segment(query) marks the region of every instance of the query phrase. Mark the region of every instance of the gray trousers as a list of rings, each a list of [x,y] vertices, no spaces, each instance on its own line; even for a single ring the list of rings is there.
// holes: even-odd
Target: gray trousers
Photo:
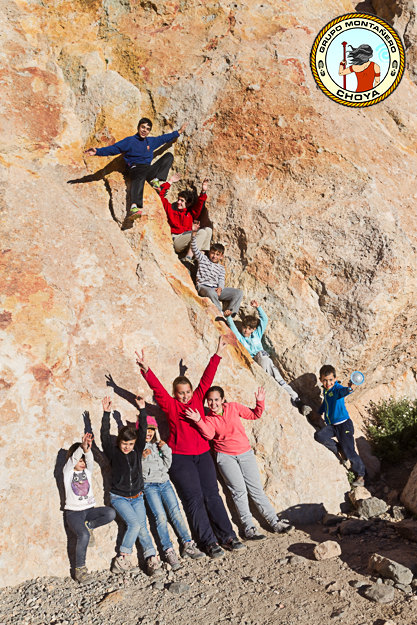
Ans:
[[[267,352],[262,350],[254,356],[254,360],[270,375],[274,378],[277,382],[290,396],[292,400],[298,400],[299,398],[298,394],[285,382],[276,366],[274,364]]]
[[[248,494],[264,519],[271,525],[277,521],[277,514],[268,499],[263,490],[259,471],[253,449],[238,455],[229,455],[217,452],[217,463],[220,471],[231,494],[244,529],[244,532],[255,525],[250,510],[249,505]]]
[[[210,249],[210,245],[212,234],[212,229],[208,227],[198,229],[195,236],[195,240],[198,248],[203,251],[207,251]],[[187,231],[180,234],[172,234],[172,236],[174,247],[176,253],[180,253],[188,248],[191,242],[192,231]]]
[[[196,290],[201,297],[208,297],[222,313],[222,302],[227,302],[227,309],[231,309],[232,313],[238,313],[243,296],[242,290],[228,287],[222,289],[220,296],[217,295],[215,288],[203,285],[199,285]]]

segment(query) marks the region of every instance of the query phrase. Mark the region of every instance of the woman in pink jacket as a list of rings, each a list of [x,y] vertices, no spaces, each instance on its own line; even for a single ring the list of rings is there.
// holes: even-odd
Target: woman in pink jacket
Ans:
[[[240,418],[255,420],[261,417],[264,410],[265,394],[264,388],[260,387],[255,394],[256,406],[253,410],[239,403],[225,401],[223,388],[213,385],[206,393],[206,399],[210,411],[204,422],[197,410],[188,409],[185,414],[190,420],[194,421],[202,436],[208,440],[212,440],[217,457],[217,464],[227,486],[230,491],[243,527],[243,532],[246,539],[259,540],[266,537],[255,528],[249,505],[248,494],[262,516],[270,526],[272,531],[278,533],[286,532],[294,528],[285,520],[279,520],[276,513],[263,490],[255,456]]]

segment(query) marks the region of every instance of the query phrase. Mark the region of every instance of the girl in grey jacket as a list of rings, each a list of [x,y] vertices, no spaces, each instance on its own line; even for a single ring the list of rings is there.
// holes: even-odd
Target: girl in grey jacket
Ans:
[[[198,549],[192,540],[186,523],[179,508],[178,501],[170,481],[168,473],[172,460],[172,450],[164,441],[160,439],[156,420],[152,416],[147,416],[147,429],[146,444],[143,452],[142,463],[142,468],[144,484],[144,496],[155,522],[159,538],[167,561],[174,571],[181,567],[169,536],[167,520],[169,520],[178,537],[181,544],[180,551],[182,557],[200,558],[204,556]]]

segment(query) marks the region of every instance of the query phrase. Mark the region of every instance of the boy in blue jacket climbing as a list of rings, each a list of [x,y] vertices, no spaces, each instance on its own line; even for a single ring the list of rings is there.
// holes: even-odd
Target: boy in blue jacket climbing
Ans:
[[[109,146],[101,148],[90,148],[84,152],[91,156],[108,156],[122,154],[126,163],[128,174],[131,181],[131,188],[130,192],[131,204],[128,218],[134,219],[142,214],[143,200],[143,188],[146,180],[159,191],[160,181],[166,180],[173,161],[173,155],[167,152],[151,165],[154,151],[159,147],[179,137],[181,133],[185,130],[186,124],[182,125],[180,129],[173,132],[155,137],[148,136],[152,128],[152,121],[147,118],[141,118],[138,124],[138,131],[135,135],[127,137]]]
[[[331,365],[325,365],[320,368],[319,377],[324,389],[323,396],[324,394],[323,402],[319,410],[319,414],[323,414],[327,425],[320,430],[315,432],[314,437],[316,441],[322,444],[335,454],[338,459],[341,460],[337,443],[334,439],[336,438],[344,455],[351,462],[351,469],[357,476],[353,486],[364,486],[365,467],[363,462],[355,450],[354,433],[354,427],[345,405],[344,398],[353,392],[352,383],[350,380],[347,387],[342,386],[336,379],[336,373],[335,368]]]

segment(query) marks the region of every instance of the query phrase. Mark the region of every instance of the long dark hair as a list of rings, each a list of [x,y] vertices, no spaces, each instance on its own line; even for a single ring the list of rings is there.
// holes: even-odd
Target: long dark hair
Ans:
[[[207,399],[208,395],[212,392],[218,392],[222,400],[223,400],[225,396],[223,387],[218,386],[213,386],[209,388],[205,395],[205,400]]]
[[[364,64],[369,61],[373,54],[373,50],[371,46],[367,44],[362,44],[358,47],[354,48],[350,45],[351,50],[348,53],[349,62],[354,65],[360,65]]]

